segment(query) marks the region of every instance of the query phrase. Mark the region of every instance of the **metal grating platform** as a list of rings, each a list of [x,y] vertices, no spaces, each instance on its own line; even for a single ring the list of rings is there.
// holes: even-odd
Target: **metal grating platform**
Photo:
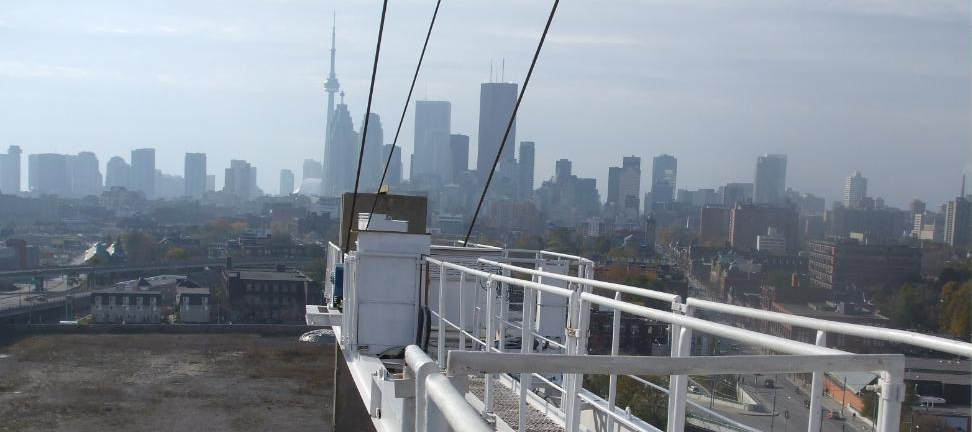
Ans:
[[[497,380],[493,381],[494,413],[514,430],[518,430],[518,395]],[[527,431],[548,432],[563,432],[564,428],[548,418],[542,412],[527,404]],[[469,392],[481,400],[484,400],[485,381],[483,376],[469,376],[468,383]]]

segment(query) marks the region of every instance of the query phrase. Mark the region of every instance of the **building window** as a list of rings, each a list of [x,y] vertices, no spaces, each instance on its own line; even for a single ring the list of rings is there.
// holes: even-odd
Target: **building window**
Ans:
[[[150,299],[150,304],[153,308],[154,307],[157,305],[157,298],[153,297],[151,298]]]

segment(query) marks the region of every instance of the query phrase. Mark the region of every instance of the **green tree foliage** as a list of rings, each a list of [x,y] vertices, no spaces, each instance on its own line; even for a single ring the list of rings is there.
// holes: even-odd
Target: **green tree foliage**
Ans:
[[[173,247],[166,251],[164,257],[165,261],[170,261],[168,262],[177,261],[185,261],[188,257],[188,252],[184,248],[178,247]]]
[[[941,294],[942,305],[942,309],[939,315],[939,322],[940,330],[947,334],[965,339],[968,339],[972,333],[972,281],[967,280],[960,285],[954,281],[950,281],[943,286]]]
[[[122,242],[128,258],[131,263],[145,263],[157,261],[161,253],[160,249],[155,239],[151,236],[141,231],[135,230],[131,230],[122,235]]]
[[[632,414],[656,427],[664,428],[667,423],[667,412],[668,398],[666,394],[641,383],[627,376],[618,376],[616,405],[620,408],[630,408]],[[603,398],[607,399],[609,384],[609,375],[586,375],[584,381],[584,387]],[[668,387],[667,378],[654,376],[641,377],[648,381],[663,387]]]
[[[935,290],[924,284],[906,283],[889,299],[888,310],[891,316],[892,321],[897,328],[912,329],[934,331],[938,329],[938,324],[935,319],[939,300]]]

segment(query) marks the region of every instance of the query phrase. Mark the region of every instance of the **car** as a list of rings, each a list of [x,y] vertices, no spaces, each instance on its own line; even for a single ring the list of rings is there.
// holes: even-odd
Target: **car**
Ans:
[[[741,348],[737,345],[739,344],[732,344],[730,348],[730,349],[734,351],[737,351]]]
[[[775,386],[775,381],[772,379],[766,379],[764,382],[765,387],[768,388],[774,388]]]

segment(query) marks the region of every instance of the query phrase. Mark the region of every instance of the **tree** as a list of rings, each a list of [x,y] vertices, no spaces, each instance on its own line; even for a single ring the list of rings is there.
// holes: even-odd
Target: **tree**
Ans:
[[[166,252],[164,257],[165,261],[183,261],[187,259],[188,255],[187,251],[183,248],[179,247],[173,247]]]
[[[939,318],[939,326],[941,331],[948,334],[968,340],[972,331],[972,281],[966,280],[960,287],[956,281],[950,281],[944,285],[941,292],[942,308]]]
[[[937,330],[938,324],[934,319],[937,313],[938,299],[933,293],[933,289],[923,284],[909,283],[903,285],[890,299],[890,314],[893,322],[899,328],[926,330]]]
[[[122,235],[122,242],[128,258],[132,263],[143,263],[156,261],[159,255],[159,249],[155,240],[149,235],[141,231],[135,230],[131,230]]]

